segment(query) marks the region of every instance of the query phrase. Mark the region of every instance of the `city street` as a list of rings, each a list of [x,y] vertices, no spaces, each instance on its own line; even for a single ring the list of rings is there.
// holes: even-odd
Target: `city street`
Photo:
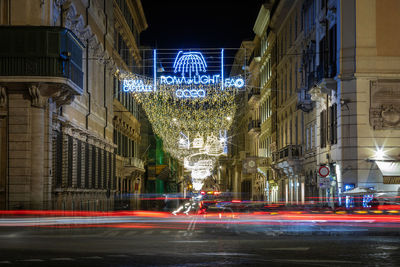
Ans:
[[[0,266],[183,266],[400,266],[400,34],[400,0],[208,0],[196,1],[106,0],[0,0]]]
[[[346,266],[350,265],[369,266],[398,266],[400,262],[400,237],[361,236],[354,235],[346,236],[280,236],[250,231],[239,233],[221,230],[196,230],[189,232],[184,230],[104,229],[100,228],[87,231],[77,230],[56,231],[42,230],[20,231],[20,229],[6,232],[2,229],[0,248],[1,248],[0,264],[17,264],[21,266],[111,266],[174,266],[214,266],[218,265],[235,266],[286,266],[290,265],[303,266]]]
[[[176,216],[153,219],[153,217],[139,217],[135,219],[128,217],[121,217],[110,219],[126,223],[105,224],[106,217],[86,218],[86,224],[81,217],[69,218],[44,217],[35,219],[37,227],[0,226],[0,264],[17,264],[21,266],[168,266],[214,266],[218,265],[235,266],[387,266],[398,266],[400,262],[400,233],[397,228],[339,226],[335,229],[314,224],[308,225],[294,224],[287,226],[281,221],[281,226],[261,225],[252,226],[246,223],[249,218],[217,222],[196,214],[196,216]],[[71,223],[67,226],[64,221],[58,227],[54,224],[58,219],[67,220]],[[52,221],[53,225],[45,225],[45,221]],[[44,224],[39,227],[39,220]],[[2,218],[1,223],[6,223]]]

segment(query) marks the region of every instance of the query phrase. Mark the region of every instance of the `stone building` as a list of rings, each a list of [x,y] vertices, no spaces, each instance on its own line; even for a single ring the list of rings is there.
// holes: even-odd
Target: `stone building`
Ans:
[[[308,0],[282,1],[266,1],[260,11],[254,30],[261,39],[261,57],[260,70],[261,92],[261,113],[260,158],[266,157],[270,148],[272,155],[272,183],[278,190],[278,195],[269,189],[270,201],[283,201],[287,203],[300,203],[317,200],[331,205],[335,202],[344,203],[345,191],[355,187],[366,188],[380,194],[398,195],[400,180],[398,126],[396,104],[398,91],[399,55],[395,48],[400,42],[394,33],[399,24],[393,17],[400,7],[398,1],[392,0],[345,1],[333,0]],[[276,93],[276,102],[268,103],[268,89]],[[329,169],[329,173],[325,178],[318,173],[321,167]],[[272,122],[272,130],[269,129],[269,117]],[[268,66],[268,58],[273,59]],[[273,133],[276,124],[276,135]]]
[[[125,18],[128,13],[136,15],[135,22],[139,26],[133,34],[137,34],[146,27],[141,8],[140,1],[70,0],[37,1],[21,0],[1,0],[0,5],[0,30],[3,41],[0,46],[1,137],[0,208],[103,210],[111,209],[114,205],[114,196],[117,188],[116,173],[116,159],[114,139],[114,109],[120,102],[114,100],[113,93],[116,82],[115,76],[127,54],[136,54],[135,60],[141,61],[136,52],[137,46],[119,49],[114,46],[119,27],[125,28],[133,23]],[[137,129],[141,125],[128,115],[130,125],[123,130]],[[134,139],[139,140],[137,131]]]
[[[400,168],[399,162],[400,146],[399,115],[398,104],[400,92],[400,54],[397,48],[400,44],[400,40],[396,31],[400,27],[400,22],[395,19],[400,10],[400,2],[395,0],[339,1],[328,1],[319,1],[318,9],[317,52],[320,56],[317,59],[317,81],[310,93],[317,106],[317,119],[319,138],[318,164],[330,167],[331,184],[321,193],[331,204],[336,196],[343,196],[345,191],[355,187],[371,189],[378,193],[393,196],[400,195]],[[339,202],[343,203],[344,199],[340,197]],[[366,201],[367,193],[362,201]]]
[[[228,156],[229,160],[224,162],[219,172],[224,172],[224,177],[229,177],[226,181],[228,189],[235,193],[235,197],[247,200],[252,199],[263,199],[263,195],[265,182],[265,177],[257,172],[257,166],[259,146],[260,122],[260,117],[259,102],[260,98],[259,77],[258,73],[259,67],[259,52],[260,41],[257,36],[251,41],[243,41],[240,48],[236,54],[230,76],[241,75],[246,76],[246,91],[240,92],[237,97],[237,109],[229,135],[231,138]]]
[[[269,27],[272,4],[267,3],[261,6],[259,13],[254,26],[253,31],[260,40],[259,79],[260,96],[259,107],[260,119],[261,127],[259,139],[258,166],[258,171],[265,179],[265,184],[263,194],[265,201],[278,202],[278,186],[274,178],[276,177],[272,164],[272,152],[276,146],[276,115],[276,100],[277,91],[275,90],[276,78],[276,53],[275,38],[274,34]]]
[[[114,115],[113,119],[115,152],[116,156],[116,201],[118,208],[139,208],[138,194],[144,187],[143,175],[145,171],[141,148],[141,124],[139,116],[142,111],[132,95],[122,91],[122,83],[115,76],[113,87],[113,109]],[[140,73],[143,67],[143,56],[139,49],[140,45],[139,39],[140,33],[147,28],[147,24],[143,9],[140,1],[132,0],[115,1],[114,8],[114,59],[119,72],[125,72]]]
[[[302,1],[269,1],[261,8],[259,17],[256,23],[255,31],[262,40],[260,80],[262,89],[261,114],[262,120],[261,143],[266,163],[266,171],[269,178],[268,189],[270,201],[283,201],[287,203],[295,203],[304,202],[305,197],[304,192],[305,183],[303,169],[303,147],[304,139],[303,131],[305,123],[303,111],[298,108],[298,93],[304,80],[302,77],[304,65],[301,65],[301,56],[307,39],[311,36],[312,32],[306,32],[302,23],[304,8]]]

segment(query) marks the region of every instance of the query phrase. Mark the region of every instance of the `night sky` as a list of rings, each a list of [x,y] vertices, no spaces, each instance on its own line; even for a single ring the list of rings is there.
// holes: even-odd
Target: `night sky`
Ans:
[[[240,46],[242,40],[251,40],[254,38],[253,27],[257,17],[260,7],[264,1],[258,0],[244,0],[240,1],[216,0],[185,1],[167,0],[162,1],[152,0],[141,0],[149,27],[141,34],[141,45],[149,46],[153,48],[236,48]]]

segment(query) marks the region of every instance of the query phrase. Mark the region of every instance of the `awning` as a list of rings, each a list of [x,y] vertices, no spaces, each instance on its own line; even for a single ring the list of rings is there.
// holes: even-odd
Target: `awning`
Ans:
[[[376,163],[381,171],[383,176],[400,176],[400,162],[394,162],[380,161],[376,161]]]
[[[377,191],[368,188],[364,188],[356,187],[356,188],[346,191],[341,194],[346,195],[365,195],[372,194]]]
[[[386,184],[400,184],[400,162],[377,161],[376,161],[376,163],[382,173],[383,177],[383,183]]]

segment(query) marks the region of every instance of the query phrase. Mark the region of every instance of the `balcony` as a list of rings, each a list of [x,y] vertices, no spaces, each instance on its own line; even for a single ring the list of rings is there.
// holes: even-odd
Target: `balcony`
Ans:
[[[311,100],[311,96],[309,93],[307,88],[302,88],[298,91],[297,108],[305,112],[308,112],[312,110],[313,108],[313,101]]]
[[[0,43],[0,81],[10,83],[17,82],[33,82],[51,84],[60,84],[67,85],[68,89],[74,94],[78,95],[83,93],[83,84],[82,55],[84,46],[76,36],[69,30],[61,27],[23,26],[0,26],[0,35],[3,39]]]
[[[272,163],[272,161],[271,157],[259,157],[257,161],[258,167],[265,168],[270,167]]]
[[[276,164],[277,163],[281,161],[285,161],[298,160],[302,155],[302,147],[299,145],[289,145],[273,153],[273,160]]]
[[[249,133],[253,133],[257,134],[260,133],[260,128],[261,124],[259,120],[252,120],[248,125],[248,131]]]
[[[123,163],[124,167],[134,168],[144,170],[144,164],[143,160],[140,159],[135,157],[128,157],[123,159]]]
[[[252,105],[260,100],[260,89],[258,88],[253,88],[249,91],[248,96],[248,104],[251,105]]]
[[[323,89],[325,89],[326,93],[330,93],[330,91],[335,90],[335,92],[337,88],[337,84],[335,79],[334,79],[336,75],[336,63],[334,63],[328,64],[327,70],[324,69],[324,65],[323,63],[318,66],[317,67],[317,75],[316,80],[319,86]]]

